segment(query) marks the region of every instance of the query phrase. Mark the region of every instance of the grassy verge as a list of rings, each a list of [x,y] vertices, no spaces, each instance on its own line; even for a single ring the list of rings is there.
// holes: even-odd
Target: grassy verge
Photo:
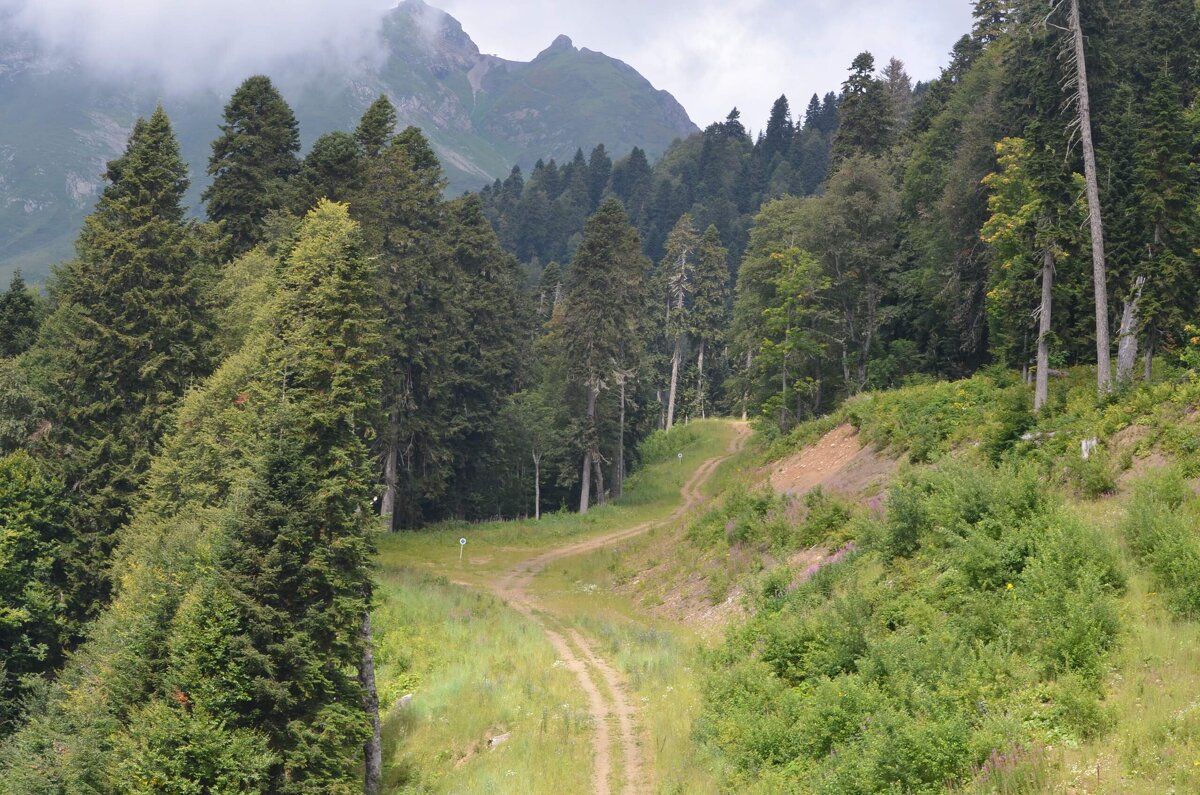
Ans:
[[[386,569],[380,578],[380,605],[375,615],[381,703],[385,711],[384,736],[387,793],[544,793],[550,795],[587,790],[590,765],[590,726],[582,696],[576,692],[573,675],[556,664],[555,653],[539,629],[493,598],[412,571]],[[510,739],[490,750],[487,740],[510,732]],[[396,705],[407,692],[415,694],[407,706]]]

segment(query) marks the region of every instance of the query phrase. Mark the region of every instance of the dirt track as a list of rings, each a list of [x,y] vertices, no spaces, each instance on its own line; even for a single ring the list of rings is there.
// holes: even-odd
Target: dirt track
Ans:
[[[586,554],[640,535],[655,527],[675,522],[702,502],[704,497],[700,490],[720,463],[743,447],[749,435],[749,427],[743,423],[737,425],[737,434],[724,455],[705,461],[682,487],[682,503],[665,519],[640,524],[555,548],[521,562],[487,586],[498,596],[542,628],[560,660],[574,673],[585,696],[595,729],[593,736],[594,751],[593,792],[597,795],[611,795],[614,791],[629,795],[651,791],[654,777],[647,763],[638,723],[637,704],[617,666],[605,657],[599,643],[557,619],[531,591],[533,578],[553,562],[570,557]],[[614,783],[614,758],[621,761],[622,781]]]

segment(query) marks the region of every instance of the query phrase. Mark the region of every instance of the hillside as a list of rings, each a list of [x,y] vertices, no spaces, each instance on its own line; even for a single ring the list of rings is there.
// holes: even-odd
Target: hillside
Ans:
[[[655,158],[676,139],[696,131],[685,110],[667,92],[656,90],[632,67],[598,52],[578,48],[562,36],[529,64],[482,54],[457,20],[417,0],[406,0],[382,18],[377,45],[383,57],[364,57],[353,67],[323,62],[318,52],[310,60],[321,67],[273,75],[297,113],[306,147],[324,132],[351,129],[372,100],[385,93],[397,107],[401,126],[420,126],[444,164],[451,194],[472,190],[507,174],[515,162],[527,168],[543,155],[569,159],[581,147],[587,150],[602,142],[619,152],[640,146]],[[94,206],[105,162],[119,154],[135,119],[162,101],[174,122],[194,182],[188,198],[194,208],[206,183],[205,168],[226,96],[215,93],[165,94],[149,79],[110,80],[92,74],[78,64],[57,58],[11,26],[0,26],[0,280],[18,266],[37,282],[50,264],[71,256],[71,245],[84,215]]]
[[[389,606],[379,623],[392,784],[399,791],[553,792],[587,786],[596,792],[868,792],[1143,793],[1194,790],[1200,734],[1193,693],[1200,669],[1195,522],[1198,501],[1194,375],[1143,387],[1097,407],[1088,394],[1091,372],[1078,371],[1055,383],[1052,410],[1038,420],[1018,405],[1027,388],[1003,372],[868,395],[782,439],[759,433],[746,450],[713,458],[739,426],[705,422],[651,438],[644,470],[624,501],[587,519],[559,514],[550,522],[453,526],[386,542],[382,558]],[[460,533],[470,538],[463,561],[452,550]],[[1095,452],[1082,459],[1079,441],[1096,439]],[[609,682],[589,701],[591,679]],[[549,769],[545,758],[574,760]]]

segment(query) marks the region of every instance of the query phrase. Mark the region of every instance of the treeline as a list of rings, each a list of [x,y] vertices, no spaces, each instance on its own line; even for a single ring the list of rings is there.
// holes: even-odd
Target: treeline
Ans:
[[[658,163],[650,164],[640,147],[615,162],[602,143],[587,158],[580,149],[570,163],[537,162],[527,179],[518,166],[504,179],[484,188],[479,194],[503,245],[536,276],[546,264],[568,262],[580,242],[584,222],[607,195],[620,200],[641,237],[646,255],[656,262],[664,255],[668,236],[684,214],[690,215],[698,229],[714,226],[736,260],[740,258],[753,216],[765,200],[784,195],[808,195],[817,192],[827,175],[833,135],[838,125],[838,99],[832,91],[821,98],[813,95],[800,121],[793,121],[787,96],[781,96],[775,103],[764,131],[754,139],[741,121],[740,112],[735,108],[723,122],[713,123],[702,132],[676,143]]]

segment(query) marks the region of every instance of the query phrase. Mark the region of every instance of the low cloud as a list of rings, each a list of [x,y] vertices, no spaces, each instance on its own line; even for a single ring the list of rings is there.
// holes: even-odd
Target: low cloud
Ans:
[[[568,34],[578,46],[598,50],[631,64],[657,87],[673,92],[700,126],[723,117],[736,104],[751,129],[763,126],[774,98],[785,92],[799,115],[811,94],[838,90],[856,53],[870,49],[881,67],[892,55],[903,60],[914,79],[935,78],[956,38],[970,29],[971,2],[964,0],[692,0],[561,0],[430,0],[459,19],[483,51],[516,60],[530,60],[559,34]],[[19,29],[34,34],[50,54],[74,59],[93,72],[112,77],[153,77],[168,91],[203,89],[226,91],[250,73],[265,72],[283,82],[296,81],[320,67],[381,57],[377,36],[380,18],[397,0],[15,0],[0,0],[0,18],[6,11]],[[434,35],[440,29],[441,13],[431,8],[417,15],[423,29]]]
[[[379,19],[391,4],[385,0],[163,0],[0,0],[0,19],[38,41],[44,57],[77,61],[88,72],[115,79],[134,77],[153,80],[168,92],[184,92],[202,89],[226,91],[252,73],[289,74],[378,56]]]

